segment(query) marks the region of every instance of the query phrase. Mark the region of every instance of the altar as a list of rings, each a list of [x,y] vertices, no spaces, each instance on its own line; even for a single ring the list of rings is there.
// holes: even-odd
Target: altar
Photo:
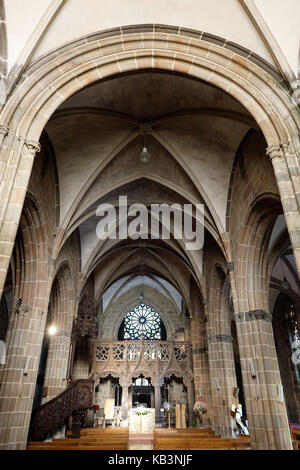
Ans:
[[[155,408],[131,408],[129,416],[130,417],[129,428],[129,433],[152,433],[155,427]]]

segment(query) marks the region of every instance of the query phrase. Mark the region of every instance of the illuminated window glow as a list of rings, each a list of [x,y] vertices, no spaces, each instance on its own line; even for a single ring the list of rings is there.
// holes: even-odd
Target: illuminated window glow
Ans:
[[[139,340],[142,335],[144,339],[151,340],[157,340],[161,339],[161,321],[159,315],[149,306],[143,303],[141,303],[128,312],[124,320],[124,340]]]

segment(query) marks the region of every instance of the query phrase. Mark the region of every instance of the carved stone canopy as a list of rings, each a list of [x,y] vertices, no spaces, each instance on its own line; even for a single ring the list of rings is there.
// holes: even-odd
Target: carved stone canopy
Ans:
[[[102,376],[110,374],[115,377],[119,377],[121,386],[131,387],[133,379],[138,377],[142,374],[145,377],[149,377],[153,386],[162,386],[164,382],[164,378],[173,375],[182,379],[185,386],[192,383],[193,378],[191,356],[190,343],[186,342],[181,342],[153,340],[144,340],[142,337],[140,341],[110,341],[104,342],[96,340],[93,343],[93,357],[92,368],[96,375]]]
[[[78,314],[74,321],[73,328],[73,335],[77,337],[84,337],[97,338],[98,334],[98,326],[97,315],[95,307],[93,301],[89,300],[85,295],[81,301],[79,307]]]

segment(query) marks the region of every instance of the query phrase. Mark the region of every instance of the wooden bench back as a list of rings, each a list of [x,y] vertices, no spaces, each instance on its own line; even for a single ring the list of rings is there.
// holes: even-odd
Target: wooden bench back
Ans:
[[[245,440],[220,438],[202,438],[189,436],[179,437],[159,437],[155,439],[155,449],[160,450],[165,450],[176,449],[174,450],[209,449],[211,448],[216,449],[246,449],[250,448],[250,441]]]

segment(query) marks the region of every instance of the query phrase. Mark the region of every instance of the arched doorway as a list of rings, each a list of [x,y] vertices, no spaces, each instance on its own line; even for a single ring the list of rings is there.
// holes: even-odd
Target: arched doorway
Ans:
[[[132,407],[136,407],[143,406],[147,408],[154,408],[154,389],[151,383],[151,378],[146,378],[141,374],[137,379],[133,379],[132,388]]]

